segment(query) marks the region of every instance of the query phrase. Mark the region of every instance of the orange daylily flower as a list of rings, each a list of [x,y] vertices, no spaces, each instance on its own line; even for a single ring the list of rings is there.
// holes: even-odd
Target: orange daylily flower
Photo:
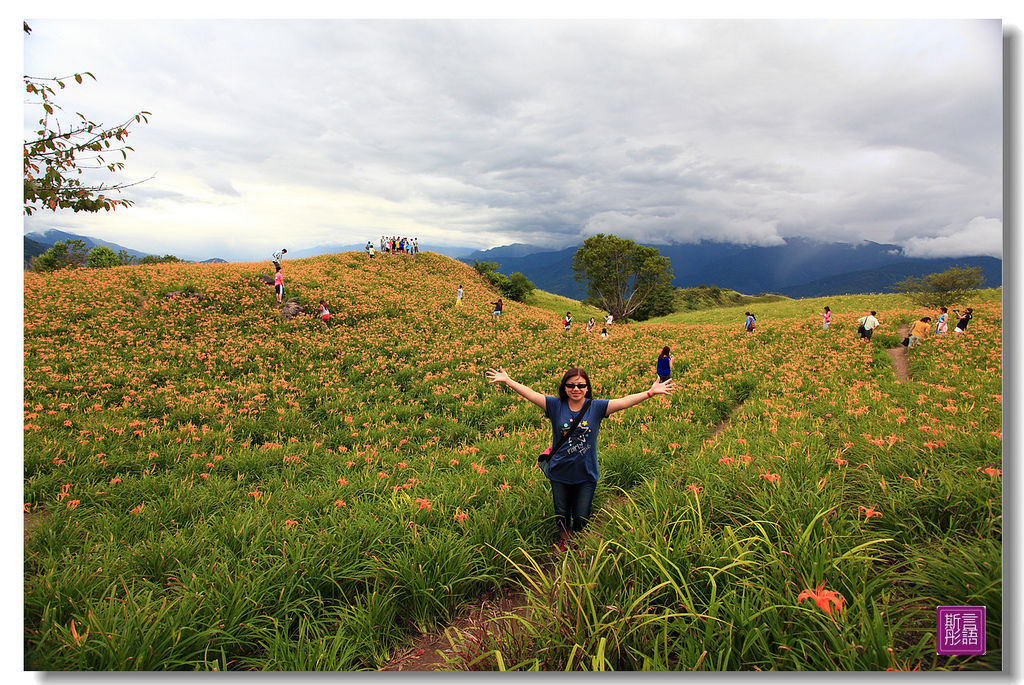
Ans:
[[[864,521],[867,522],[870,518],[875,517],[882,517],[882,513],[878,511],[873,507],[859,506],[858,509],[858,520],[862,512],[864,515]]]
[[[838,609],[842,610],[845,600],[842,594],[832,591],[823,589],[826,583],[822,582],[813,590],[807,589],[800,593],[798,597],[798,603],[802,602],[806,599],[814,599],[818,607],[822,609],[825,613],[831,616],[833,605]]]

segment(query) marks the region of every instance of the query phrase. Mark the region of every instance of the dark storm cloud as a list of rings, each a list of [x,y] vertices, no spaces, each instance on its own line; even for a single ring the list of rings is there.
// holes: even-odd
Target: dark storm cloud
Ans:
[[[138,205],[133,224],[163,227],[175,211],[187,216],[196,242],[213,232],[269,243],[284,222],[298,242],[351,242],[392,229],[438,242],[486,247],[515,241],[564,246],[599,231],[661,242],[710,239],[775,245],[786,237],[899,242],[912,250],[1001,250],[1001,242],[962,240],[975,229],[990,234],[1001,222],[1001,38],[998,22],[640,21],[336,21],[326,20],[93,23],[41,21],[26,47],[26,65],[57,72],[62,58],[99,62],[103,99],[82,101],[112,113],[145,107],[154,112],[151,123],[134,133],[130,170],[158,174],[146,202]],[[97,47],[116,37],[121,47],[110,56]]]

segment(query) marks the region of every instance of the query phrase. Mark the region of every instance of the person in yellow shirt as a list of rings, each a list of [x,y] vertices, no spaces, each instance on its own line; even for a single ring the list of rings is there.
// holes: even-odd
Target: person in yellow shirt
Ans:
[[[918,343],[923,342],[923,340],[928,334],[931,328],[930,323],[932,317],[924,317],[914,324],[909,337],[909,343],[908,347],[912,347]]]

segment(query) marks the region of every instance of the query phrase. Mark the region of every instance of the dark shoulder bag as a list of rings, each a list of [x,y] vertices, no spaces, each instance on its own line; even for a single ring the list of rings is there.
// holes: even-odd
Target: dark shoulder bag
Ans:
[[[555,453],[573,433],[586,413],[590,405],[592,400],[588,398],[569,428],[553,446],[546,449],[537,457],[538,465],[547,473],[545,468],[550,459],[551,455]]]

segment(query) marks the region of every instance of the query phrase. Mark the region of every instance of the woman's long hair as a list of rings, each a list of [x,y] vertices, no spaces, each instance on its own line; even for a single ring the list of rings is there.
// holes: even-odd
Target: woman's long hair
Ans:
[[[659,359],[670,356],[670,350],[668,346],[664,346],[659,356]]]
[[[585,398],[592,399],[592,385],[586,372],[582,369],[573,367],[567,370],[563,376],[558,388],[558,397],[564,402],[568,402],[568,396],[565,387],[566,382],[570,379],[577,376],[581,377],[587,382],[587,389],[585,394]]]

